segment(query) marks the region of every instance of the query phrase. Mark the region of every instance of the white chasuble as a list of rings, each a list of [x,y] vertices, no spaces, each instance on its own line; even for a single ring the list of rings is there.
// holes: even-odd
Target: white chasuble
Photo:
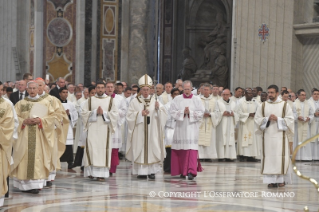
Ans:
[[[256,131],[260,131],[263,132],[262,155],[262,163],[261,172],[264,176],[264,183],[284,183],[282,182],[290,183],[291,179],[291,166],[289,149],[288,138],[286,132],[294,133],[294,119],[292,111],[289,105],[285,102],[278,98],[275,102],[268,101],[263,103],[258,109],[255,116],[255,120],[257,127]],[[272,114],[277,116],[278,121],[270,121],[268,117]],[[287,177],[284,180],[284,175]]]
[[[220,121],[222,117],[222,114],[225,110],[223,105],[222,104],[220,109],[219,105],[217,100],[211,96],[210,95],[207,99],[203,96],[201,96],[201,100],[203,105],[205,109],[205,113],[211,114],[210,115],[210,117],[203,117],[199,130],[198,151],[200,160],[201,159],[213,159],[217,158],[216,143],[216,128]]]
[[[311,130],[310,128],[312,123],[314,119],[314,113],[313,109],[307,100],[306,99],[303,103],[298,99],[296,99],[293,105],[293,111],[295,122],[294,144],[294,148],[300,144],[311,136]],[[298,152],[296,156],[296,160],[312,160],[312,153],[311,144],[307,144],[307,145],[301,148]],[[303,117],[303,121],[298,120],[299,116]],[[305,120],[309,117],[310,119],[307,123]]]
[[[249,116],[250,113],[255,113],[257,109],[258,105],[253,101],[246,101],[246,99],[242,99],[239,104],[237,108],[237,112],[239,116],[238,136],[237,153],[239,155],[250,157],[255,157],[258,155],[257,148],[256,138],[255,133],[255,129],[254,118]]]
[[[103,177],[108,177],[111,160],[112,146],[111,137],[111,133],[117,130],[118,110],[113,102],[113,98],[106,96],[104,93],[103,96],[93,96],[88,99],[83,105],[82,112],[81,114],[83,119],[84,130],[88,131],[86,145],[84,151],[83,163],[85,167],[84,176]],[[103,111],[103,115],[98,115],[97,110],[100,106]]]
[[[319,143],[318,139],[316,139],[312,141],[311,144],[307,144],[310,145],[311,145],[312,153],[312,159],[315,160],[319,160]],[[314,115],[314,119],[311,124],[311,133],[310,137],[314,136],[319,133],[319,117],[315,117]],[[314,113],[319,112],[319,101],[316,101],[311,97],[308,101],[314,112]]]
[[[129,106],[126,117],[128,125],[128,131],[126,149],[126,158],[133,162],[133,166],[132,170],[133,174],[144,175],[154,174],[160,171],[160,163],[164,160],[166,152],[164,142],[164,127],[166,123],[167,119],[167,113],[164,106],[159,102],[160,107],[157,111],[155,108],[155,103],[156,101],[154,96],[149,96],[146,98],[141,97],[143,96],[138,96],[132,100]],[[148,116],[142,116],[142,110],[148,110],[149,112]]]
[[[216,138],[217,146],[217,154],[219,159],[225,159],[223,158],[232,159],[236,159],[237,157],[236,153],[235,138],[235,128],[237,124],[238,120],[238,115],[236,111],[236,102],[230,99],[229,98],[229,102],[227,102],[222,99],[218,101],[219,107],[223,106],[225,111],[229,113],[233,113],[235,115],[233,116],[222,116],[221,122],[220,123],[217,127],[217,140]]]
[[[13,140],[15,120],[14,115],[15,112],[11,102],[6,101],[3,97],[0,97],[0,197],[4,196],[8,190],[7,183],[7,178],[10,173],[10,168],[11,156]],[[2,205],[0,201],[0,203],[0,208]]]
[[[205,109],[199,97],[191,95],[192,96],[184,98],[184,95],[179,95],[173,99],[171,104],[170,111],[171,116],[176,120],[176,124],[173,138],[172,149],[181,150],[198,150],[198,146],[199,130]],[[190,112],[188,115],[184,113],[185,107],[188,107]]]
[[[162,95],[159,96],[158,99],[163,105],[165,105],[172,100],[171,94],[170,93],[166,93],[166,92],[165,90],[162,94]]]

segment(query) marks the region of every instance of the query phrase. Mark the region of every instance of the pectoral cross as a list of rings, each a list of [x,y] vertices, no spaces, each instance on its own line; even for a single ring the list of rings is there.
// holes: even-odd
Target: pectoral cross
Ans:
[[[249,140],[251,137],[251,132],[249,132]]]
[[[245,142],[247,138],[246,134],[245,133],[244,139],[245,137]]]

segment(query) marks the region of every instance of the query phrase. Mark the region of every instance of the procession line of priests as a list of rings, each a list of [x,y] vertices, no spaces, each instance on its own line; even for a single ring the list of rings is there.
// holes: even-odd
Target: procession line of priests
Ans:
[[[138,83],[141,89],[141,95],[137,95],[131,102],[128,109],[126,117],[128,125],[128,132],[126,148],[126,158],[133,162],[132,174],[138,175],[138,178],[144,178],[155,179],[155,174],[161,170],[161,164],[163,161],[165,156],[164,135],[164,128],[167,118],[167,113],[164,106],[158,101],[156,95],[150,96],[150,89],[153,84],[152,79],[147,75],[145,75],[139,79]]]
[[[15,115],[15,111],[11,102],[2,97],[3,84],[0,84],[0,207],[2,207],[4,202],[4,195],[8,192],[7,182],[7,178],[10,174],[11,154],[12,150],[13,138],[17,138],[17,135],[14,135],[17,127],[16,123]]]
[[[21,190],[30,191],[33,193],[38,193],[40,188],[41,190],[45,184],[51,169],[51,161],[54,139],[54,123],[55,119],[54,114],[54,110],[49,102],[40,98],[38,94],[38,84],[34,81],[30,81],[28,84],[28,89],[29,97],[19,101],[15,106],[16,113],[19,119],[18,138],[13,147],[13,159],[14,163],[11,168],[11,175],[13,178],[13,185]]]
[[[55,119],[54,123],[55,129],[53,135],[54,138],[51,144],[53,145],[52,148],[51,160],[50,161],[51,166],[49,175],[47,181],[51,182],[55,180],[56,173],[56,169],[57,170],[61,169],[60,161],[60,157],[62,156],[65,151],[66,145],[65,147],[66,142],[68,129],[69,125],[69,119],[62,105],[60,100],[54,96],[48,94],[44,92],[45,83],[43,79],[42,78],[38,78],[35,80],[38,85],[38,95],[40,96],[39,101],[40,101],[44,100],[49,102],[54,111],[54,115]]]
[[[287,131],[294,132],[294,118],[290,105],[278,98],[278,88],[275,84],[268,87],[268,93],[269,99],[260,106],[257,111],[255,117],[255,121],[258,127],[257,130],[263,132],[263,152],[261,172],[263,175],[263,182],[268,184],[268,188],[281,187],[291,182],[292,165],[291,164],[289,150],[288,138],[286,134]]]
[[[84,152],[83,165],[84,163],[84,177],[88,177],[93,178],[95,177],[99,180],[103,181],[104,179],[109,177],[109,173],[111,162],[112,148],[111,133],[114,133],[117,127],[118,110],[113,102],[113,98],[105,94],[106,89],[104,81],[98,81],[96,84],[96,95],[91,97],[84,103],[81,114],[83,119],[84,130],[87,130],[87,140]]]
[[[171,175],[181,175],[181,177],[187,176],[190,181],[197,176],[197,171],[198,165],[197,161],[198,155],[198,147],[199,129],[203,116],[205,109],[201,101],[201,99],[195,96],[191,93],[192,89],[192,85],[191,81],[183,81],[183,87],[184,91],[183,95],[178,96],[172,100],[170,111],[171,116],[176,120],[176,124],[173,139],[171,150]]]

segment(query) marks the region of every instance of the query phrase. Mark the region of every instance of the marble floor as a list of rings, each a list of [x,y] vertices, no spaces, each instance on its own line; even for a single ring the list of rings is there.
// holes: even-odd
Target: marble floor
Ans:
[[[20,192],[10,185],[10,197],[5,202],[1,212],[15,212],[19,211],[26,212],[91,211],[97,212],[108,211],[121,211],[125,212],[150,211],[155,212],[164,211],[171,212],[219,211],[303,211],[304,206],[308,206],[311,211],[317,211],[319,207],[319,196],[314,186],[308,182],[298,178],[293,172],[293,184],[282,188],[268,189],[266,184],[262,184],[262,177],[260,173],[260,163],[246,162],[202,162],[203,170],[194,181],[190,181],[169,175],[157,174],[155,181],[138,179],[131,175],[131,163],[121,161],[116,174],[109,178],[104,182],[94,181],[84,177],[79,167],[69,171],[63,163],[63,169],[59,171],[52,187],[44,189],[37,195]],[[316,177],[319,181],[319,162],[299,162],[298,166],[301,172],[306,175]]]

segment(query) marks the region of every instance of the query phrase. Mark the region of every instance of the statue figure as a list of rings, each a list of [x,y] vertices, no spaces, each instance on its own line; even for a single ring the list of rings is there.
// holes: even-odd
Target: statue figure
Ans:
[[[190,50],[192,50],[188,47],[187,47],[182,50],[182,51],[184,58],[183,64],[183,68],[178,76],[178,78],[181,78],[183,80],[188,80],[193,77],[197,69],[197,65],[194,59],[190,54]]]
[[[226,57],[222,54],[221,53],[215,61],[215,67],[212,69],[211,74],[211,78],[212,84],[217,84],[217,85],[225,88],[226,87],[227,87],[228,72],[228,68],[226,62]]]

